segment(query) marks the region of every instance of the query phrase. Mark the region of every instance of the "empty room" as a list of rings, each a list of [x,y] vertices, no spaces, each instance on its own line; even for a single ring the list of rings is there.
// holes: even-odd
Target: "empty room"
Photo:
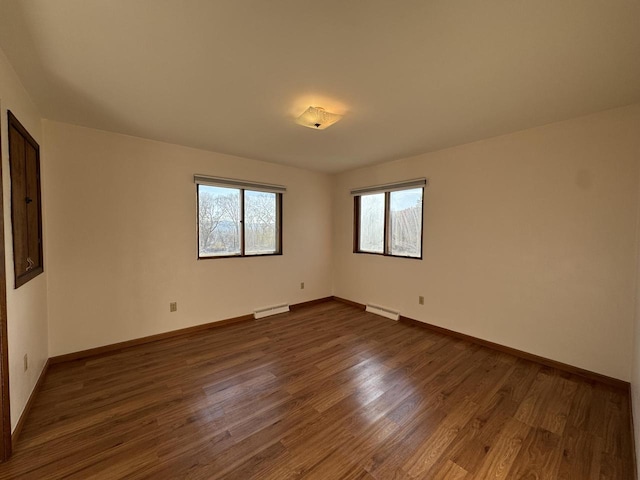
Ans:
[[[475,479],[637,480],[637,457],[640,441],[640,0],[441,1],[145,0],[0,0],[0,180],[2,251],[0,255],[0,479]]]

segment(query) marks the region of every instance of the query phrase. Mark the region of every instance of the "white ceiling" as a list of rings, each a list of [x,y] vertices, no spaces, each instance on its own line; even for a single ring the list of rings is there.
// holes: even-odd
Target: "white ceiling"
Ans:
[[[640,101],[640,0],[351,0],[304,1],[289,0],[0,0],[0,43],[43,115],[50,119],[331,173],[399,158]],[[343,120],[325,131],[313,131],[292,121],[310,105],[345,114]]]

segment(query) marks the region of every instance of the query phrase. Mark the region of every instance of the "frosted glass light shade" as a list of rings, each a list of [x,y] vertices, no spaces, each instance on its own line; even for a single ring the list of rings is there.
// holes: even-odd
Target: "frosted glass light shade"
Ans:
[[[296,119],[296,123],[306,127],[318,130],[322,130],[327,128],[341,119],[342,115],[328,112],[323,109],[324,108],[311,106]]]

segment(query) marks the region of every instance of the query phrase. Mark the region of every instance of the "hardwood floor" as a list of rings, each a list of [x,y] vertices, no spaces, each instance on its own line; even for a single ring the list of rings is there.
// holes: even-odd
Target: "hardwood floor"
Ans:
[[[444,335],[378,317],[335,301],[285,314],[130,348],[104,356],[52,365],[27,420],[11,461],[0,466],[0,478],[40,479],[140,478],[239,479],[517,479],[633,479],[627,392]]]

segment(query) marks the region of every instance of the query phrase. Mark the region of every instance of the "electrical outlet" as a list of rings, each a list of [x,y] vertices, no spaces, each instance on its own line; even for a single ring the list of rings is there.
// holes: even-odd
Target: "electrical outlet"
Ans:
[[[170,312],[176,312],[177,310],[177,302],[171,302],[170,305]]]
[[[301,282],[300,285],[300,289],[304,289],[305,287],[305,286],[304,282]]]
[[[424,296],[419,296],[418,302],[420,305],[424,305]]]
[[[24,357],[24,371],[27,371],[28,367],[28,354],[25,354]]]

